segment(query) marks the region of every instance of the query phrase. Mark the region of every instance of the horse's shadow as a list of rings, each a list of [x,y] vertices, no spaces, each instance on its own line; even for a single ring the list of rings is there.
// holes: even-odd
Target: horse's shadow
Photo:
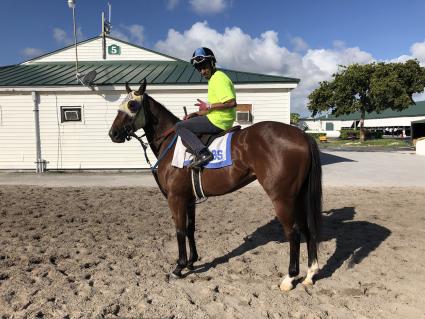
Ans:
[[[354,160],[332,154],[326,153],[322,151],[321,153],[320,151],[320,156],[321,164],[322,166],[332,164],[343,162],[354,162]]]
[[[326,262],[322,259],[322,267],[315,279],[320,279],[330,277],[344,262],[348,260],[348,268],[358,264],[380,245],[391,234],[390,230],[377,224],[365,221],[354,221],[353,218],[356,213],[354,207],[345,207],[323,212],[323,221],[321,241],[324,242],[336,239],[336,249]],[[240,256],[249,251],[273,241],[281,243],[285,241],[281,225],[276,218],[271,220],[266,224],[258,228],[250,235],[244,238],[244,241],[241,245],[224,255],[216,258],[210,262],[196,266],[195,273],[201,273],[227,262],[232,258]]]

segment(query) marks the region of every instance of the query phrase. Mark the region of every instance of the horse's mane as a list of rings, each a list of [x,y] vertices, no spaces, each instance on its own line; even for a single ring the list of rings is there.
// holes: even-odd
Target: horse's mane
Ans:
[[[147,95],[149,99],[153,101],[156,105],[157,108],[158,106],[162,109],[166,116],[171,118],[174,123],[175,123],[181,120],[180,119],[170,111],[161,103],[155,100],[154,98],[149,95]]]

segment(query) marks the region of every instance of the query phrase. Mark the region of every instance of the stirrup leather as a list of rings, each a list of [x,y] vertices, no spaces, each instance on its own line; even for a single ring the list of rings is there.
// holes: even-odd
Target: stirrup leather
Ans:
[[[191,171],[192,184],[193,192],[195,196],[195,204],[198,204],[203,202],[207,200],[208,199],[205,195],[203,191],[201,173],[201,169],[196,168],[192,168]]]

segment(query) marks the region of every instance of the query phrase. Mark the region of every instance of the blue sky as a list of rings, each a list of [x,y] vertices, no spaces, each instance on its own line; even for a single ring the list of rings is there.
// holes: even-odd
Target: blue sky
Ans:
[[[416,58],[425,65],[425,1],[366,0],[319,0],[313,1],[253,0],[108,0],[112,5],[112,15],[113,35],[129,42],[188,60],[195,47],[203,45],[209,46],[216,54],[220,65],[227,68],[261,73],[274,74],[300,78],[302,83],[293,93],[293,110],[305,114],[306,96],[323,80],[329,79],[332,73],[336,71],[338,64],[365,63],[376,61],[404,61],[409,58]],[[72,11],[68,8],[66,0],[0,0],[0,32],[1,46],[0,65],[17,64],[38,55],[62,48],[72,42]],[[107,11],[107,0],[76,0],[79,41],[99,35],[101,11]]]

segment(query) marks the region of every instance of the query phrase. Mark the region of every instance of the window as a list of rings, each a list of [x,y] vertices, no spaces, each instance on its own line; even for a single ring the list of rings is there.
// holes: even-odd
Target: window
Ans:
[[[326,125],[326,131],[333,131],[334,129],[334,124],[330,122],[327,122]]]
[[[247,124],[252,123],[253,119],[252,114],[252,104],[238,104],[236,108],[236,121],[241,124]]]
[[[81,113],[82,107],[80,106],[61,106],[61,123],[68,122],[81,122],[82,120],[82,111]]]

